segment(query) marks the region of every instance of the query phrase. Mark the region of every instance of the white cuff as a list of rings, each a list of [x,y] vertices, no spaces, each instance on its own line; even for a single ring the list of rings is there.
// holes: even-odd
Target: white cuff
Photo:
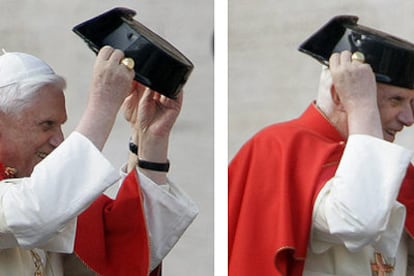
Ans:
[[[193,201],[177,186],[170,182],[168,186],[170,187],[168,191],[163,187],[154,183],[143,174],[139,173],[140,183],[144,198],[144,204],[145,214],[147,218],[147,225],[149,230],[151,255],[151,270],[158,266],[162,259],[167,255],[183,234],[198,214],[199,210]]]

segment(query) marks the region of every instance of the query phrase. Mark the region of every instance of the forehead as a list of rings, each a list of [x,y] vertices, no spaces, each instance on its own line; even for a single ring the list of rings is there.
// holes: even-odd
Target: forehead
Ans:
[[[23,113],[35,119],[47,119],[59,121],[66,121],[66,116],[65,99],[63,91],[59,89],[52,85],[46,85],[39,89],[39,91],[32,97],[28,101],[25,105]]]
[[[382,96],[400,96],[405,98],[414,99],[414,89],[403,88],[401,87],[385,84],[381,83],[377,83],[377,90],[379,95]]]
[[[63,91],[59,88],[58,89],[55,85],[49,84],[48,84],[39,88],[35,94],[33,96],[31,102],[36,104],[37,103],[42,102],[57,101],[62,102],[62,100],[64,104],[65,99]]]

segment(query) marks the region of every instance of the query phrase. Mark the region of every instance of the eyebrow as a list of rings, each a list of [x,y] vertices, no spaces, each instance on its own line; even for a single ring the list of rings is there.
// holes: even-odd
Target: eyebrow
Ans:
[[[54,122],[52,123],[57,124],[64,125],[67,121],[68,120],[67,115],[64,120],[61,122],[57,120],[48,118],[39,120],[37,123],[39,125],[40,125],[46,122]]]

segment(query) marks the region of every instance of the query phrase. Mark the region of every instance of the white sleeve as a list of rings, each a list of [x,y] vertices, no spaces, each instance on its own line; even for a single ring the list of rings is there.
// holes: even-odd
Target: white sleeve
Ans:
[[[137,168],[141,190],[143,194],[144,213],[146,218],[150,241],[151,261],[150,269],[152,270],[157,267],[173,247],[198,214],[199,212],[197,205],[177,185],[169,181],[165,184],[161,185],[155,183],[143,174]],[[121,170],[121,176],[126,177],[126,165]],[[110,194],[113,199],[116,195],[117,191],[112,190]]]
[[[161,261],[167,255],[183,234],[195,218],[199,212],[195,203],[176,185],[170,182],[166,185],[157,185],[144,175],[138,172],[141,188],[143,193],[145,214],[149,231],[151,255],[151,270],[158,266]]]
[[[401,184],[413,152],[407,150],[400,146],[367,135],[350,135],[344,153],[334,177],[328,182],[318,195],[313,212],[313,219],[311,247],[314,252],[321,252],[328,249],[331,244],[343,243],[351,251],[356,251],[369,243],[384,250],[395,252],[398,241],[404,227],[405,213],[404,207],[396,201]]]
[[[12,234],[19,246],[24,248],[43,247],[58,249],[62,245],[56,235],[60,234],[67,239],[72,239],[71,243],[66,245],[60,250],[65,251],[72,250],[75,228],[73,219],[86,208],[109,186],[119,180],[119,174],[87,138],[78,133],[74,132],[46,158],[36,166],[30,178],[14,179],[7,180],[0,189],[0,248],[10,247]]]

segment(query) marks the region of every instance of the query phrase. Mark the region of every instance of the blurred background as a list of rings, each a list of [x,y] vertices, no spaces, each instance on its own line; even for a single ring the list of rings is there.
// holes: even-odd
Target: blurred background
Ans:
[[[68,121],[63,128],[67,136],[75,127],[86,105],[88,91],[95,55],[78,36],[72,32],[72,27],[80,23],[115,7],[127,7],[137,11],[136,19],[171,43],[189,58],[194,63],[195,68],[184,89],[185,93],[182,112],[171,135],[169,157],[171,164],[170,179],[181,186],[194,200],[199,206],[200,214],[168,256],[164,262],[163,271],[165,276],[185,275],[206,276],[213,275],[213,180],[213,87],[213,0],[174,1],[156,0],[143,0],[139,1],[89,0],[54,1],[42,0],[33,1],[15,0],[0,0],[0,47],[10,52],[16,51],[25,52],[36,56],[49,63],[56,72],[66,78],[68,85],[66,90]],[[120,167],[126,159],[128,152],[129,128],[120,114],[103,153],[116,167]]]
[[[289,0],[259,0],[254,2],[247,0],[228,0],[229,6],[228,68],[229,74],[228,114],[229,120],[228,145],[228,158],[231,159],[245,141],[264,126],[298,117],[316,97],[321,66],[316,60],[298,51],[298,47],[302,42],[333,17],[342,14],[355,15],[359,17],[359,24],[366,25],[387,32],[404,39],[414,42],[414,2],[409,0],[338,0],[334,1],[316,0],[311,1]],[[401,132],[396,142],[414,150],[414,127]]]

